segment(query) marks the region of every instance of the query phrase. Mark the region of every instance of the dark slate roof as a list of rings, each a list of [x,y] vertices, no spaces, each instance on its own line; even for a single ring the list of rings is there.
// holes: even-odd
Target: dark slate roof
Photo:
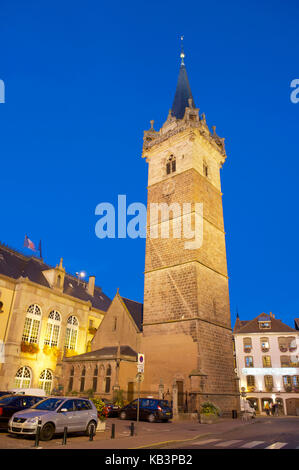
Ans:
[[[132,317],[136,324],[139,331],[142,331],[143,315],[143,304],[126,298],[122,297],[122,299],[125,305]]]
[[[113,358],[117,357],[117,353],[118,347],[116,346],[105,347],[97,350],[82,354],[66,358],[63,359],[68,362],[79,361],[92,360],[105,359],[106,357]],[[122,345],[124,346],[120,346],[120,356],[127,356],[131,357],[135,359],[137,358],[137,352],[133,350],[130,346],[126,345]]]
[[[0,273],[11,278],[16,279],[23,277],[27,277],[31,281],[46,287],[51,288],[46,278],[42,272],[49,269],[53,269],[53,267],[46,264],[39,258],[32,256],[27,256],[0,244]],[[86,289],[87,283],[80,280],[80,284],[78,286],[78,281],[76,277],[66,273],[65,276],[63,293],[84,301],[90,301],[93,307],[106,312],[112,301],[103,293],[101,288],[96,286],[95,287],[93,296],[89,295]]]
[[[185,65],[181,63],[179,74],[175,95],[171,111],[172,111],[172,115],[179,119],[183,119],[185,112],[185,108],[189,106],[188,99],[191,98],[192,100],[192,107],[195,108],[195,106],[190,86]]]
[[[262,333],[266,335],[267,332],[275,332],[273,333],[279,332],[283,333],[292,332],[296,332],[296,330],[290,327],[284,323],[282,321],[264,313],[262,313],[252,320],[246,321],[241,321],[237,319],[234,329],[234,333]],[[259,328],[259,321],[271,321],[271,328],[263,329]]]
[[[298,330],[299,330],[299,318],[296,318],[294,321],[295,325],[295,329]]]

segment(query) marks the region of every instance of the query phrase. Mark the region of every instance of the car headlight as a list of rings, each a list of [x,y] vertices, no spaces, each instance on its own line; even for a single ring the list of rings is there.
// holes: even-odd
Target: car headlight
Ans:
[[[35,418],[31,418],[27,419],[27,422],[33,424],[38,424],[39,417],[33,417]]]

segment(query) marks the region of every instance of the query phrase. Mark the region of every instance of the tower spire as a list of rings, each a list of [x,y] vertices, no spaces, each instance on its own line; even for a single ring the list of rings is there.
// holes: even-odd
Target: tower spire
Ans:
[[[180,55],[181,61],[179,75],[174,99],[171,110],[171,114],[178,119],[183,119],[185,112],[185,108],[189,106],[189,101],[191,98],[191,107],[195,109],[195,106],[186,70],[184,61],[185,55],[183,43],[184,36],[181,36],[181,51]]]

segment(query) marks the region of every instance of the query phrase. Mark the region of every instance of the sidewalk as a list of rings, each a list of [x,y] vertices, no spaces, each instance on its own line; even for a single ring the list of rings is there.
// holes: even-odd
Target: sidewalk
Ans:
[[[151,428],[152,424],[146,423],[140,423],[137,431],[137,435],[132,437],[126,436],[111,439],[111,427],[104,433],[97,433],[93,441],[89,441],[87,436],[79,439],[73,438],[68,439],[67,445],[62,445],[54,438],[51,443],[41,443],[43,448],[54,449],[128,449],[151,448],[163,448],[164,445],[171,445],[172,441],[174,443],[192,440],[212,434],[227,432],[249,425],[244,423],[239,419],[222,419],[214,424],[200,424],[197,422],[178,422],[170,423],[166,426],[160,423],[160,428],[156,426]],[[254,422],[260,422],[257,418]]]

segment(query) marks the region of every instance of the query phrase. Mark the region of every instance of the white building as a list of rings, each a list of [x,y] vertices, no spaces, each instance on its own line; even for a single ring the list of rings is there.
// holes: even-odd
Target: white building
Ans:
[[[249,321],[241,321],[238,315],[234,329],[234,335],[236,367],[236,372],[240,380],[240,392],[256,409],[257,413],[265,413],[265,402],[278,404],[281,413],[292,415],[299,414],[299,331],[290,327],[274,317],[273,313],[269,315],[262,313],[254,319]]]

